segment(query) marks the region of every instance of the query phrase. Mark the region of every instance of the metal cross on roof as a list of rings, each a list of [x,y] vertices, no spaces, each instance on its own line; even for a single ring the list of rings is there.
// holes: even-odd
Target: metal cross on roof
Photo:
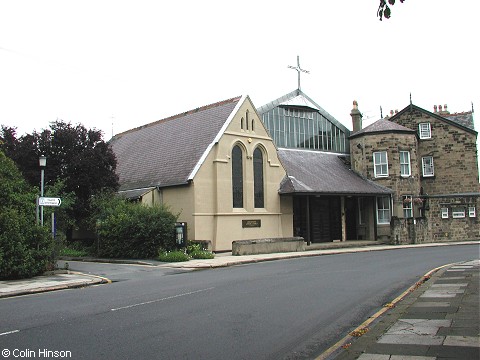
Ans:
[[[301,69],[299,61],[299,57],[297,54],[297,65],[296,67],[292,66],[289,65],[288,68],[296,70],[298,74],[298,90],[301,90],[300,81],[300,72],[309,73],[309,71],[302,69]]]

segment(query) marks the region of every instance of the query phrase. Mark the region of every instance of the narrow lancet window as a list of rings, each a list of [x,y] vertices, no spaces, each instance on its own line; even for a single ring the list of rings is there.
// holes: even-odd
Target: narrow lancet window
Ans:
[[[243,154],[242,149],[237,144],[232,151],[232,184],[233,204],[233,208],[243,208]]]
[[[254,208],[264,208],[264,172],[263,155],[262,151],[258,148],[255,149],[253,159],[254,165]]]

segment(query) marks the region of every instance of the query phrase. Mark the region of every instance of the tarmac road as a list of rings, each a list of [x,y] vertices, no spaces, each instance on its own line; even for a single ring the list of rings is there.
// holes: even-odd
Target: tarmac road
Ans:
[[[143,358],[180,359],[307,359],[315,357],[415,282],[430,269],[449,263],[478,258],[478,245],[464,245],[312,257],[253,264],[202,271],[184,272],[169,272],[157,266],[144,271],[142,267],[117,267],[117,281],[111,284],[0,300],[0,338],[1,349],[29,349],[38,353],[39,349],[71,352],[71,359],[120,359]],[[104,270],[105,275],[114,270]]]

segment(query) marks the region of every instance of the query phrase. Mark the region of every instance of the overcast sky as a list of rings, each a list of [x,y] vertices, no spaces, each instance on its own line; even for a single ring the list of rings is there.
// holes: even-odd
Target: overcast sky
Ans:
[[[211,1],[118,1],[44,1],[0,0],[0,124],[17,127],[19,135],[46,128],[56,118],[102,130],[107,141],[114,134],[194,108],[244,94],[249,95],[256,107],[261,106],[297,88],[297,73],[286,66],[295,64],[299,54],[301,67],[311,72],[302,76],[302,90],[338,120],[351,129],[350,111],[355,98],[368,123],[379,118],[381,105],[385,116],[391,109],[401,109],[408,105],[410,93],[414,104],[433,112],[433,105],[447,104],[450,112],[470,111],[472,104],[480,112],[479,27],[480,0],[407,0],[392,7],[392,19],[380,22],[376,16],[378,0],[340,0],[288,1],[279,0]],[[477,114],[475,121],[477,131],[480,127]]]

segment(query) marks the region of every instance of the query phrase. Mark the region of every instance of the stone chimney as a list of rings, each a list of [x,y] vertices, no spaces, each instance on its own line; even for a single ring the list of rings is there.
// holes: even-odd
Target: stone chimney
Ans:
[[[358,104],[356,100],[354,100],[353,103],[353,109],[351,110],[351,114],[350,114],[352,118],[353,132],[356,132],[361,130],[362,128],[362,115],[360,111],[358,109]]]
[[[438,112],[437,109],[437,105],[434,105],[434,112],[439,114],[442,115],[448,115],[451,113],[448,110],[447,104],[442,105],[438,105]]]

